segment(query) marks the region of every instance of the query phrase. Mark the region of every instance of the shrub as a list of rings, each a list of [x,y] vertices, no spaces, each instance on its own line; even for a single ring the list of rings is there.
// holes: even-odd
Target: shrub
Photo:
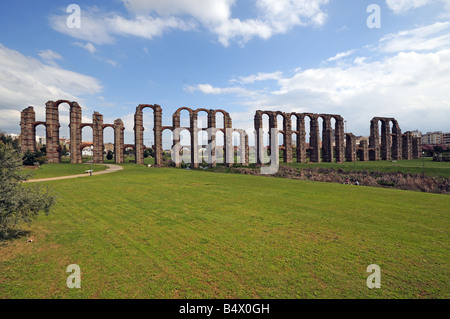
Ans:
[[[28,184],[25,188],[21,183],[26,180],[29,176],[22,171],[22,159],[19,153],[7,145],[0,143],[0,234],[0,238],[4,239],[19,233],[18,227],[23,222],[31,222],[41,212],[48,214],[55,202],[55,198],[49,194],[49,190],[42,191],[39,187],[32,187]]]

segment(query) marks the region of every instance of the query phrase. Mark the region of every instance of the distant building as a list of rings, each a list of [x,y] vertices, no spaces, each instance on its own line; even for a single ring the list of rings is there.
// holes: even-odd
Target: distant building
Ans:
[[[435,145],[443,144],[443,135],[442,131],[438,131],[434,132],[427,132],[427,133],[422,135],[422,144],[426,144]]]
[[[70,144],[70,140],[68,139],[62,138],[58,139],[60,140],[60,144],[64,146],[65,145],[68,147]]]
[[[114,144],[112,143],[105,143],[104,146],[104,150],[107,154],[110,151],[114,152]]]
[[[443,144],[448,145],[446,146],[450,147],[450,132],[446,132],[448,133],[443,133]]]
[[[46,137],[36,136],[36,143],[41,146],[47,145],[46,144]]]
[[[82,151],[82,156],[93,156],[93,147],[91,146],[89,147],[85,147]]]

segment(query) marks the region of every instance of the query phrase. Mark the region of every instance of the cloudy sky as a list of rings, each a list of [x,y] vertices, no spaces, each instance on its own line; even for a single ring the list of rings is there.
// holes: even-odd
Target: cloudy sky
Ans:
[[[170,125],[173,112],[180,107],[224,109],[232,115],[234,128],[252,128],[255,109],[340,114],[347,120],[347,130],[357,135],[369,136],[369,121],[376,116],[396,117],[403,131],[419,129],[424,132],[437,130],[450,131],[450,0],[175,0],[41,1],[1,0],[0,17],[0,130],[19,134],[20,111],[29,106],[34,106],[38,121],[45,121],[45,101],[65,99],[78,101],[83,110],[83,122],[91,122],[93,111],[102,113],[107,124],[121,117],[126,127],[126,143],[133,143],[133,115],[138,104],[160,104],[163,109],[163,125]],[[62,123],[61,136],[67,136],[68,108],[64,105],[60,110]],[[151,130],[151,109],[144,113],[147,132]],[[380,20],[375,20],[371,8],[374,3],[380,10]],[[80,7],[80,21],[75,18],[72,3]],[[89,140],[92,134],[87,127],[83,132],[83,140]],[[379,28],[369,28],[368,21],[379,22]],[[112,141],[112,132],[106,132],[107,138]],[[36,134],[45,135],[42,126]]]

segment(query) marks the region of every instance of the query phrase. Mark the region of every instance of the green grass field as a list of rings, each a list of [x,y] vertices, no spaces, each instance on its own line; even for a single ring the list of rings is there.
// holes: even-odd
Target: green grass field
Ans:
[[[450,196],[444,195],[265,177],[164,168],[149,168],[125,163],[123,171],[84,179],[52,181],[41,184],[51,185],[59,200],[53,214],[41,217],[26,228],[30,233],[25,236],[0,244],[0,298],[450,298],[449,274]],[[66,267],[75,263],[81,267],[82,289],[68,289]],[[368,289],[366,267],[377,263],[381,268],[381,289]],[[30,237],[35,239],[31,244],[25,241]]]

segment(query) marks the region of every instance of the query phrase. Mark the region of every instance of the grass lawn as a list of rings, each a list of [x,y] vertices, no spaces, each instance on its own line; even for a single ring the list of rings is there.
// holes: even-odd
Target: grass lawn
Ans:
[[[64,176],[71,175],[85,174],[85,171],[91,169],[91,164],[77,164],[59,163],[57,164],[45,164],[41,165],[39,169],[34,169],[32,170],[28,169],[24,169],[27,171],[31,171],[32,175],[29,179],[39,179],[44,178]],[[97,164],[93,164],[92,168],[94,172],[105,170],[105,165]]]
[[[342,169],[347,171],[364,170],[371,172],[375,171],[386,172],[396,172],[424,174],[430,176],[440,176],[450,178],[450,162],[434,162],[431,157],[429,158],[410,160],[388,161],[371,161],[363,162],[359,161],[355,162],[331,163],[294,163],[284,164],[281,159],[279,164],[287,165],[299,168],[307,168],[314,167]]]
[[[26,236],[0,244],[0,298],[450,298],[449,195],[443,195],[337,184],[165,168],[149,168],[125,163],[124,170],[87,179],[65,180],[41,183],[52,186],[59,199],[53,215],[40,217],[27,228],[31,232]],[[82,269],[82,289],[68,289],[66,267],[77,263]],[[381,289],[368,289],[366,267],[377,263],[381,268]],[[25,242],[32,236],[34,243]]]

